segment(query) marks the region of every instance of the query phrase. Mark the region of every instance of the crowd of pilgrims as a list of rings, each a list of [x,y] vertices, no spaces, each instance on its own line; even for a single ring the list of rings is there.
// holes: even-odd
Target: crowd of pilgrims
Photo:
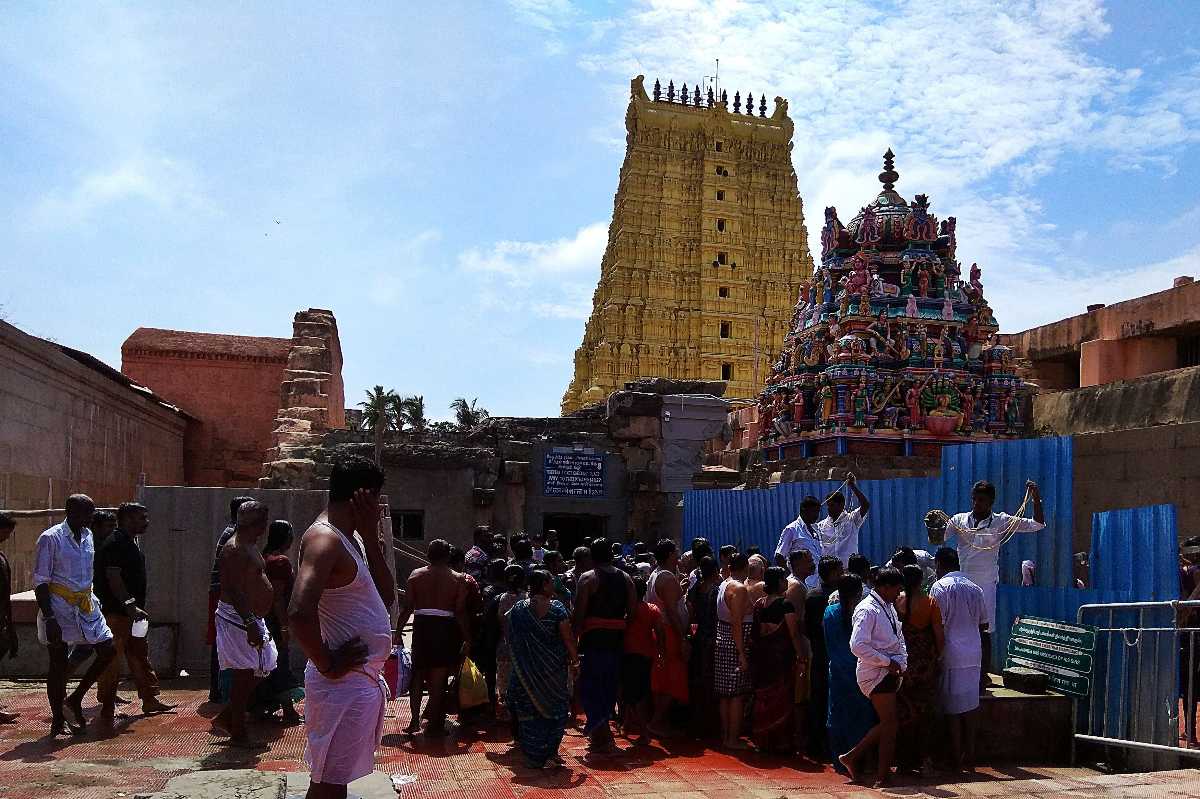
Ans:
[[[564,558],[553,535],[506,539],[480,526],[466,553],[439,541],[430,552],[448,550],[448,568],[464,577],[471,640],[465,649],[485,675],[495,718],[509,724],[530,768],[555,768],[562,763],[558,750],[567,727],[580,724],[591,754],[618,754],[617,735],[640,747],[653,739],[688,735],[725,748],[806,757],[860,780],[868,759],[875,763],[873,783],[887,782],[894,761],[900,774],[932,769],[934,753],[953,770],[972,767],[972,711],[979,705],[980,629],[986,623],[981,591],[960,574],[957,551],[942,547],[935,555],[902,547],[881,567],[855,552],[844,561],[800,548],[776,560],[787,567],[773,566],[757,548],[713,547],[698,537],[683,554],[671,539],[652,544],[591,539]],[[956,645],[975,651],[956,659],[975,666],[951,675],[942,659],[948,633],[943,623],[957,625]],[[949,744],[930,749],[934,729],[948,730]],[[930,595],[931,589],[951,600],[952,620]],[[936,713],[950,714],[936,726]]]

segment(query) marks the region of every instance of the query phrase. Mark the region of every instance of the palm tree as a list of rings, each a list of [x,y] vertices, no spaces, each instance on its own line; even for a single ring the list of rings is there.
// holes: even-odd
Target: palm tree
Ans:
[[[429,422],[425,413],[425,405],[423,395],[415,395],[402,399],[401,404],[400,419],[409,426],[414,433],[422,435],[428,431]]]
[[[469,429],[476,427],[489,417],[489,413],[486,409],[477,406],[478,398],[473,399],[469,402],[462,396],[454,400],[449,407],[455,412],[456,420],[460,428]]]
[[[363,411],[363,428],[373,434],[375,463],[380,466],[384,437],[387,431],[395,426],[395,419],[394,414],[396,394],[393,390],[385,390],[380,384],[365,392],[367,399],[359,404]]]
[[[390,424],[389,428],[399,434],[403,431],[405,421],[405,404],[408,400],[402,397],[393,390],[389,392],[389,408]]]

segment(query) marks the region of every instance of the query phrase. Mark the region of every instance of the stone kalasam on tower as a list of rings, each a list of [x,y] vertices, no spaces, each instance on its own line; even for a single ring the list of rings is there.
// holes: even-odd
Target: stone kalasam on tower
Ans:
[[[924,194],[906,202],[893,188],[900,175],[893,169],[893,152],[887,150],[881,175],[882,191],[846,226],[839,221],[835,207],[826,208],[821,238],[821,266],[812,280],[802,285],[784,344],[759,397],[760,443],[770,459],[833,454],[935,454],[943,445],[1022,433],[1019,391],[1023,382],[1015,373],[1011,349],[996,343],[997,323],[984,297],[980,268],[973,263],[965,277],[956,258],[955,217],[937,223]]]
[[[574,359],[574,376],[562,399],[563,414],[601,401],[637,377],[656,377],[727,381],[726,397],[756,397],[770,369],[769,353],[778,352],[787,329],[787,319],[802,281],[811,276],[813,267],[791,155],[793,126],[785,101],[777,97],[768,116],[765,95],[734,93],[731,106],[727,96],[656,82],[651,97],[639,76],[633,80],[626,118],[627,144],[593,308]]]

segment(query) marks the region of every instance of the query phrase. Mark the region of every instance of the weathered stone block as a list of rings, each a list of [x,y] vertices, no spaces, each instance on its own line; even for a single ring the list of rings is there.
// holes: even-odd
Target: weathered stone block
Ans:
[[[332,354],[327,347],[292,346],[288,356],[288,370],[307,371],[329,373],[332,368]]]
[[[530,463],[526,461],[505,461],[503,466],[502,477],[504,482],[510,484],[523,484],[527,478],[529,473]]]
[[[648,416],[659,417],[662,409],[662,395],[648,393],[628,391],[614,392],[608,399],[607,408],[607,414],[610,418],[616,416]]]
[[[645,416],[619,415],[609,417],[609,427],[612,437],[619,440],[652,438],[656,439],[661,437],[661,423],[658,416]]]

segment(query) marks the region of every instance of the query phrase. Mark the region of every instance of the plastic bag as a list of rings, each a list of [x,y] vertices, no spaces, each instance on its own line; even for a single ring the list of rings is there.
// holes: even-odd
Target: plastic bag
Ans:
[[[485,677],[470,658],[465,658],[460,670],[458,684],[459,710],[462,711],[488,703],[489,697]]]
[[[384,675],[387,684],[393,698],[399,698],[408,693],[411,684],[412,674],[412,665],[410,652],[402,646],[396,646],[385,664]]]

